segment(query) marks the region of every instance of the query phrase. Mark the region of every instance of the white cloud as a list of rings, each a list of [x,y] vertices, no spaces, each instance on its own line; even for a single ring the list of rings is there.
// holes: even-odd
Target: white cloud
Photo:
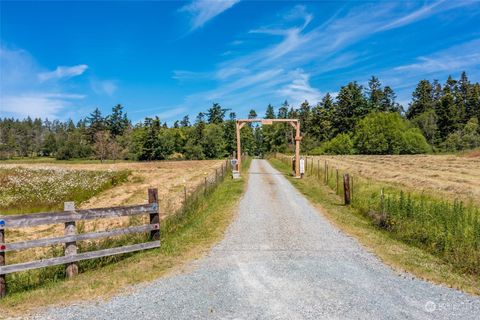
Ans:
[[[184,70],[175,70],[174,69],[172,78],[181,82],[185,81],[200,80],[204,80],[210,77],[212,75],[208,73],[196,72],[195,72]]]
[[[189,13],[191,17],[191,30],[194,30],[203,26],[207,22],[231,7],[241,1],[239,0],[193,0],[190,4],[183,6],[179,11]]]
[[[442,0],[438,0],[440,1],[435,1],[401,17],[387,24],[380,28],[380,30],[387,30],[407,25],[429,17],[435,14],[453,9],[460,7],[468,6],[473,4],[477,1],[466,0],[468,1],[460,0],[452,1]]]
[[[428,56],[424,56],[418,57],[415,63],[399,66],[393,69],[396,71],[419,74],[418,73],[426,74],[448,72],[456,72],[458,73],[468,68],[473,68],[477,69],[480,64],[480,38],[463,44],[457,45]]]
[[[91,87],[94,92],[99,95],[103,95],[105,94],[109,96],[113,96],[113,95],[117,90],[118,89],[117,82],[113,80],[92,80],[91,83]]]
[[[55,94],[49,93],[44,94],[40,93],[27,93],[25,94],[10,96],[0,96],[0,104],[1,106],[0,111],[13,113],[20,117],[25,117],[29,116],[33,118],[40,117],[44,119],[48,118],[52,119],[57,117],[59,112],[65,109],[73,106],[72,101],[74,100],[83,99],[82,95]]]
[[[306,100],[313,104],[321,100],[322,96],[321,92],[317,89],[312,87],[309,80],[310,76],[302,70],[298,69],[290,72],[289,76],[292,80],[291,82],[284,86],[278,91],[278,95],[282,97],[282,99],[286,99],[292,104],[297,106]]]
[[[58,66],[54,71],[48,72],[38,73],[38,77],[40,81],[46,81],[54,79],[57,80],[62,79],[66,79],[77,76],[82,75],[88,68],[89,67],[85,64],[79,64],[81,65],[69,66],[71,67],[65,66]]]
[[[42,69],[28,52],[24,50],[7,48],[2,46],[0,50],[0,116],[13,115],[19,117],[27,117],[25,116],[48,118],[57,118],[70,109],[74,109],[78,108],[77,103],[85,96],[68,92],[60,80],[83,73],[86,68],[85,64],[73,67],[61,67],[52,72],[41,72]],[[39,74],[43,74],[40,78]]]
[[[275,104],[287,99],[295,105],[306,99],[313,104],[321,99],[321,92],[327,91],[315,87],[316,79],[325,78],[334,71],[361,64],[360,70],[366,70],[372,56],[367,48],[350,50],[351,47],[378,33],[406,26],[415,23],[439,13],[443,13],[472,3],[464,1],[440,1],[423,5],[416,2],[396,2],[386,1],[361,4],[347,10],[345,6],[324,21],[315,21],[313,14],[309,12],[305,6],[295,6],[289,11],[283,13],[269,24],[249,30],[249,43],[266,43],[261,48],[242,55],[237,51],[234,56],[225,57],[212,71],[204,73],[215,76],[210,78],[217,82],[216,87],[210,90],[197,92],[186,97],[185,104],[192,107],[209,104],[214,101],[220,101],[225,107],[246,109],[254,106],[259,109],[268,102]],[[465,56],[464,64],[478,63],[476,56]],[[416,65],[427,61],[417,60]],[[235,41],[229,45],[240,44]],[[358,71],[354,76],[359,77]]]

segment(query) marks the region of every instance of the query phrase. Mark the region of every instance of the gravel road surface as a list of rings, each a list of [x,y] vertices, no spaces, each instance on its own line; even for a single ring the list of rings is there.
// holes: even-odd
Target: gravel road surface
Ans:
[[[131,290],[110,300],[49,309],[35,318],[60,319],[250,319],[480,319],[480,299],[455,290],[416,279],[409,275],[395,273],[363,248],[358,243],[335,228],[279,173],[266,160],[254,160],[251,166],[247,191],[240,203],[238,215],[230,227],[224,239],[205,257],[192,263],[185,272],[160,279],[152,283]]]

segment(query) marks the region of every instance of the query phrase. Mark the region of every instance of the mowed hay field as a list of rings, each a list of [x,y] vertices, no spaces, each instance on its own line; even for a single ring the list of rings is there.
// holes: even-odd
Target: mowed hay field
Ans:
[[[413,191],[419,193],[424,191],[440,198],[445,197],[480,203],[480,157],[469,157],[450,155],[388,155],[383,156],[373,155],[354,155],[350,156],[322,156],[308,157],[308,161],[313,160],[315,167],[319,162],[322,169],[326,160],[331,170],[338,168],[344,171],[377,181],[395,185],[407,192]]]

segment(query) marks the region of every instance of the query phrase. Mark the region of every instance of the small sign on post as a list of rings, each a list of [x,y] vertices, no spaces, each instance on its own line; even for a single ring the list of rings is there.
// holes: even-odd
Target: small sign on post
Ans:
[[[235,158],[234,158],[230,160],[230,162],[232,166],[232,168],[237,169],[236,167],[238,162],[239,161]]]
[[[301,157],[299,163],[300,169],[300,173],[302,179],[305,173],[305,160],[302,156],[302,159]]]
[[[233,179],[239,179],[240,177],[240,175],[238,169],[238,160],[235,158],[234,158],[229,161],[231,161],[232,169],[232,175]]]

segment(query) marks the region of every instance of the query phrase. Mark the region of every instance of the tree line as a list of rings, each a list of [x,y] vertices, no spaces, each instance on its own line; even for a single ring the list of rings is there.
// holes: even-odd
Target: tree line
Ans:
[[[464,71],[458,81],[450,77],[443,86],[437,81],[420,80],[412,95],[412,99],[407,112],[397,103],[394,90],[388,86],[383,86],[377,77],[372,76],[365,88],[354,81],[341,87],[335,98],[327,93],[322,100],[312,106],[307,100],[297,107],[289,105],[287,100],[277,108],[271,105],[267,106],[265,115],[259,116],[253,108],[249,113],[248,118],[299,118],[302,130],[302,149],[313,154],[409,154],[445,151],[449,152],[480,147],[480,130],[478,122],[480,115],[480,84],[470,82]],[[169,126],[157,117],[147,118],[141,123],[133,124],[120,104],[113,107],[111,113],[104,116],[98,108],[79,122],[27,118],[22,120],[10,118],[0,119],[0,158],[48,156],[63,159],[82,158],[147,160],[180,159],[209,159],[225,157],[236,149],[235,113],[215,102],[207,111],[201,112],[191,121],[188,115]],[[287,152],[293,149],[295,132],[289,124],[283,123],[262,126],[251,123],[242,128],[242,141],[243,151],[253,155],[260,155],[270,152]]]

